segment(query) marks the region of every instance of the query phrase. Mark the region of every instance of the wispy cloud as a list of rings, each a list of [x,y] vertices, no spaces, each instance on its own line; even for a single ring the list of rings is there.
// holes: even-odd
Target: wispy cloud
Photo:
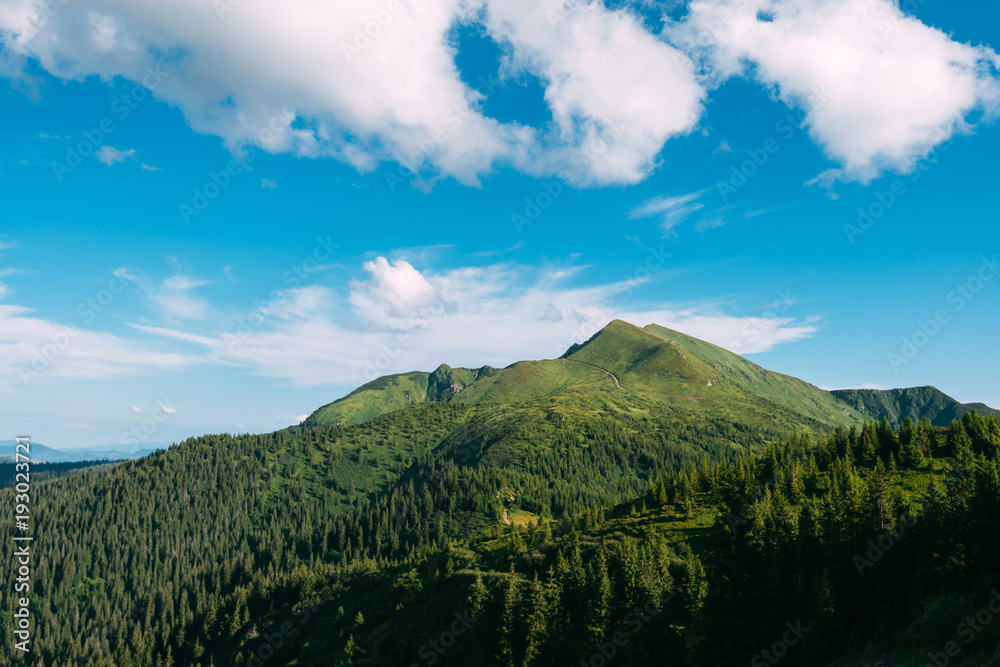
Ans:
[[[98,161],[108,166],[123,162],[134,157],[137,151],[134,149],[130,149],[123,151],[111,146],[101,146],[94,154]]]
[[[298,387],[350,382],[375,368],[378,375],[417,368],[430,369],[445,361],[453,365],[506,365],[519,359],[555,357],[573,342],[580,342],[616,316],[640,325],[657,322],[745,353],[766,351],[776,345],[812,336],[819,330],[816,321],[799,322],[790,318],[750,318],[727,315],[714,303],[649,306],[634,294],[653,279],[644,273],[622,281],[586,286],[567,284],[570,276],[582,281],[585,271],[569,268],[540,269],[511,264],[459,268],[440,273],[422,271],[406,262],[380,257],[363,265],[365,275],[350,283],[346,300],[329,288],[315,285],[285,291],[279,305],[233,345],[233,333],[209,333],[187,329],[138,326],[146,333],[204,346],[206,355],[216,363],[239,365],[253,373],[282,379]]]
[[[136,285],[148,301],[160,315],[169,321],[179,320],[206,319],[211,313],[211,307],[207,300],[193,293],[199,288],[211,284],[211,281],[201,280],[189,275],[177,274],[165,279],[158,285],[142,272],[128,267],[121,267],[114,272],[115,275]]]
[[[674,234],[674,228],[687,220],[692,216],[705,208],[705,203],[700,201],[709,190],[703,189],[689,194],[673,196],[660,196],[649,199],[629,211],[628,216],[632,220],[651,218],[659,218],[659,228],[666,234]]]

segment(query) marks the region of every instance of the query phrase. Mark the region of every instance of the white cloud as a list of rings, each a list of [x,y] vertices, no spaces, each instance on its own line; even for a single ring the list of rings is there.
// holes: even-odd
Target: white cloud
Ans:
[[[136,154],[136,149],[130,149],[122,151],[112,146],[102,146],[94,154],[98,161],[108,166],[133,158]]]
[[[838,178],[867,181],[884,170],[907,171],[936,146],[956,133],[970,131],[970,115],[981,109],[995,117],[1000,99],[997,71],[1000,61],[992,48],[956,43],[945,33],[904,14],[892,0],[694,0],[685,21],[667,28],[672,39],[704,54],[709,78],[719,82],[730,76],[748,75],[771,87],[782,101],[804,110],[810,135],[829,157],[841,165]]]
[[[389,15],[385,0],[319,3],[309,0],[231,4],[189,0],[166,3],[137,3],[130,0],[79,0],[61,5],[41,29],[33,27],[44,11],[42,2],[10,0],[0,12],[1,52],[21,61],[29,55],[51,74],[67,79],[122,77],[154,88],[156,97],[181,109],[194,131],[219,135],[232,150],[246,140],[272,152],[288,152],[301,156],[332,156],[367,172],[389,159],[411,167],[429,182],[444,175],[472,185],[500,164],[534,174],[564,173],[575,183],[633,183],[648,175],[665,140],[693,129],[699,117],[704,94],[688,58],[652,34],[627,10],[610,10],[599,0],[400,0],[402,11]],[[485,21],[490,32],[510,49],[509,68],[541,75],[555,124],[550,128],[533,128],[484,116],[481,94],[464,84],[455,63],[454,30],[458,25]],[[4,69],[8,76],[21,76],[23,68]]]
[[[386,305],[390,314],[398,316],[410,315],[419,308],[428,305],[438,297],[438,292],[425,277],[408,262],[401,260],[390,262],[384,257],[379,257],[372,261],[365,262],[362,268],[370,275],[370,280],[352,284],[352,303],[360,308],[367,310],[382,310]]]
[[[197,279],[191,276],[179,274],[169,277],[157,285],[141,272],[127,267],[122,267],[114,271],[114,275],[135,284],[144,295],[147,300],[161,316],[169,320],[206,319],[211,313],[210,304],[204,299],[192,293],[198,288],[211,284],[211,282]]]
[[[161,406],[161,410],[166,414],[176,415],[178,411],[174,408],[166,406]]]
[[[65,423],[62,425],[66,428],[70,429],[91,430],[95,430],[95,427],[91,425],[78,423]]]
[[[148,163],[142,163],[141,168],[146,171],[151,171],[155,172],[164,170],[162,168],[147,164]]]
[[[139,414],[143,412],[142,408],[135,406],[130,406],[130,411],[136,414]]]
[[[30,315],[31,309],[0,302],[0,390],[36,382],[72,379],[112,379],[181,369],[201,363],[200,357],[171,352],[156,341],[125,340],[111,334],[63,325]]]
[[[647,307],[632,293],[653,279],[641,270],[623,281],[587,287],[566,286],[557,276],[568,273],[564,268],[540,271],[512,264],[460,268],[426,276],[404,262],[391,263],[380,258],[363,266],[369,279],[355,282],[346,301],[326,287],[314,286],[288,290],[277,306],[250,331],[209,334],[169,329],[143,328],[148,333],[202,344],[215,363],[239,365],[253,373],[283,379],[296,386],[359,383],[379,375],[416,369],[432,369],[440,364],[505,366],[518,360],[556,357],[572,344],[584,340],[616,317],[641,326],[655,321],[743,353],[763,352],[777,345],[811,336],[819,330],[815,320],[801,322],[786,318],[750,318],[727,316],[712,304]],[[430,299],[433,293],[446,293],[447,299]]]
[[[705,207],[704,203],[698,200],[705,194],[706,190],[702,190],[684,195],[672,196],[660,196],[649,199],[630,211],[628,217],[633,220],[654,217],[659,219],[660,229],[666,233],[672,232],[674,228]]]
[[[536,175],[559,175],[578,186],[636,182],[649,175],[665,142],[697,127],[708,87],[733,76],[749,76],[772,88],[780,99],[805,111],[810,135],[839,166],[838,178],[867,180],[885,169],[904,171],[949,136],[969,131],[979,109],[994,116],[1000,99],[997,55],[992,49],[956,43],[945,33],[904,14],[893,0],[693,0],[686,18],[656,37],[631,11],[594,0],[400,0],[401,12],[388,14],[384,0],[316,4],[311,0],[230,4],[188,0],[143,4],[128,0],[78,0],[64,4],[38,28],[44,3],[33,0],[8,0],[0,11],[0,72],[33,95],[38,83],[24,73],[24,60],[30,56],[53,75],[67,79],[122,77],[149,86],[158,98],[180,108],[194,130],[219,136],[233,151],[243,142],[304,157],[332,156],[367,172],[389,159],[418,171],[418,184],[449,176],[471,185],[501,165]],[[454,31],[457,25],[481,25],[505,50],[501,72],[513,79],[526,72],[539,76],[553,123],[531,128],[483,115],[483,94],[464,84],[455,62]],[[134,156],[134,152],[102,147],[100,157],[108,165]],[[689,54],[706,67],[699,74]]]
[[[650,34],[637,17],[625,10],[609,10],[603,3],[574,0],[498,0],[485,2],[485,22],[494,38],[510,46],[507,64],[513,72],[526,71],[538,75],[545,83],[545,98],[553,115],[554,127],[545,139],[554,148],[541,159],[551,165],[548,170],[566,173],[566,180],[581,184],[632,183],[643,180],[653,169],[657,155],[667,139],[690,132],[701,115],[705,91],[695,80],[693,64],[686,55]]]

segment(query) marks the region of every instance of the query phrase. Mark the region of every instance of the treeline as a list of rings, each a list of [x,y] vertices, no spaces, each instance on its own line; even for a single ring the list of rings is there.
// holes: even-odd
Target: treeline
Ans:
[[[32,485],[34,664],[136,667],[242,664],[282,620],[318,601],[309,621],[273,650],[272,663],[368,665],[421,663],[421,650],[434,652],[441,664],[555,665],[615,649],[616,665],[649,664],[655,650],[675,664],[708,665],[747,660],[780,638],[783,623],[801,621],[811,629],[789,652],[788,664],[814,664],[868,641],[890,647],[913,628],[973,605],[997,582],[993,563],[1000,519],[999,425],[972,413],[945,430],[906,422],[897,434],[883,422],[759,450],[777,431],[762,424],[738,425],[701,413],[690,418],[570,408],[541,400],[509,407],[422,404],[351,427],[299,428],[261,436],[205,436],[131,462]],[[860,574],[855,558],[912,512],[918,519],[895,544]],[[465,614],[469,624],[447,652],[425,647],[454,621],[454,613]],[[529,525],[500,527],[507,493],[537,517]],[[12,658],[11,625],[5,623],[0,658]],[[717,515],[716,528],[697,527],[691,517]],[[969,647],[981,648],[994,639],[984,630]],[[635,633],[636,606],[649,604]],[[0,591],[0,603],[9,604],[12,591]]]
[[[124,667],[221,664],[252,636],[256,621],[328,585],[340,573],[366,568],[385,572],[439,552],[457,540],[467,540],[500,523],[502,490],[511,490],[526,507],[557,517],[616,502],[642,491],[649,478],[706,456],[732,457],[740,450],[729,438],[729,425],[705,426],[703,436],[676,421],[596,414],[588,408],[545,418],[548,401],[522,404],[516,419],[509,421],[507,406],[419,405],[354,426],[288,430],[266,435],[218,435],[192,439],[134,462],[84,470],[69,477],[32,484],[32,569],[33,657],[38,665],[83,664]],[[3,624],[0,658],[12,658],[12,624]],[[13,490],[4,489],[0,498],[13,507]],[[0,603],[9,604],[13,591],[0,591]],[[753,432],[739,432],[748,444],[754,442]]]
[[[702,554],[708,574],[708,595],[691,637],[696,639],[692,656],[697,664],[732,664],[758,658],[757,664],[769,664],[764,651],[790,665],[821,665],[852,651],[874,653],[873,661],[904,655],[940,654],[954,641],[958,652],[947,659],[978,654],[989,657],[999,648],[1000,622],[963,634],[962,622],[985,606],[1000,585],[1000,428],[995,417],[984,418],[971,411],[944,430],[906,420],[897,434],[886,423],[836,431],[813,448],[807,439],[797,439],[760,457],[717,467],[710,476],[696,475],[696,484],[719,504],[721,544]],[[809,630],[788,645],[788,624]],[[691,476],[680,475],[672,487],[684,489],[691,485]]]

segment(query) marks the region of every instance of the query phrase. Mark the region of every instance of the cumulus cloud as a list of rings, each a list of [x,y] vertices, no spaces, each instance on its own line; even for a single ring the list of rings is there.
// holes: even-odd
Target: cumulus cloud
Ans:
[[[352,286],[352,301],[354,305],[367,311],[372,315],[372,311],[386,311],[393,316],[404,316],[413,314],[420,308],[428,305],[438,297],[438,290],[418,271],[408,262],[401,260],[390,262],[383,256],[363,264],[363,270],[369,274],[369,280],[355,282]]]
[[[979,111],[995,117],[1000,99],[997,71],[1000,60],[992,49],[955,42],[945,33],[904,14],[892,0],[695,0],[689,6],[688,19],[667,29],[673,40],[702,55],[708,77],[717,83],[731,76],[749,76],[772,88],[783,102],[803,110],[810,135],[840,167],[835,177],[867,181],[885,170],[908,171],[937,145],[957,133],[969,131],[972,117]]]
[[[101,146],[95,153],[95,157],[102,163],[108,166],[134,158],[137,152],[134,148],[123,151],[111,146]]]
[[[513,72],[524,71],[538,75],[545,83],[545,96],[555,125],[545,139],[552,149],[541,156],[542,171],[559,171],[567,181],[586,184],[637,183],[651,172],[657,156],[667,139],[689,132],[698,123],[705,91],[695,79],[693,62],[683,53],[649,33],[638,18],[624,9],[610,10],[603,3],[568,0],[505,0],[485,3],[485,22],[494,39],[510,46],[507,65]]]
[[[242,3],[237,6],[193,0],[141,4],[126,0],[75,0],[49,16],[40,1],[16,0],[0,11],[1,53],[34,58],[51,74],[66,79],[122,77],[151,87],[158,98],[180,108],[195,131],[219,135],[232,150],[247,141],[272,152],[289,152],[301,156],[332,156],[367,172],[385,160],[394,160],[429,180],[445,176],[471,185],[501,164],[534,174],[559,174],[577,183],[632,183],[646,176],[655,165],[656,154],[668,138],[689,131],[697,122],[704,94],[688,58],[652,34],[626,9],[611,10],[598,0],[516,0],[355,1],[317,4],[311,0]],[[509,66],[542,76],[554,121],[551,128],[533,128],[488,117],[482,111],[483,95],[462,82],[452,40],[455,26],[484,22],[492,35],[510,49]],[[218,14],[220,4],[232,10]]]
[[[194,131],[218,135],[234,151],[246,141],[271,152],[335,157],[367,173],[389,159],[416,173],[419,184],[447,176],[472,185],[501,165],[535,175],[557,175],[578,186],[635,183],[650,174],[666,141],[697,128],[708,88],[734,76],[748,76],[773,89],[781,100],[804,111],[811,136],[838,165],[837,178],[866,180],[885,169],[905,171],[947,137],[970,129],[979,111],[994,115],[998,105],[997,54],[990,48],[957,43],[946,34],[904,14],[893,0],[693,0],[681,22],[668,20],[663,35],[654,35],[626,4],[586,0],[363,0],[318,4],[310,0],[230,4],[183,0],[167,3],[138,3],[127,0],[76,0],[50,12],[40,0],[9,0],[0,10],[0,73],[33,92],[38,84],[25,74],[25,58],[33,58],[50,74],[66,79],[122,77],[146,86],[160,99],[180,108]],[[502,73],[537,75],[553,121],[538,128],[485,116],[484,94],[465,85],[455,60],[454,30],[460,26],[481,26],[504,50]],[[135,155],[105,146],[98,158],[110,165]]]
[[[136,414],[139,414],[143,412],[142,408],[137,406],[130,406],[130,411]]]

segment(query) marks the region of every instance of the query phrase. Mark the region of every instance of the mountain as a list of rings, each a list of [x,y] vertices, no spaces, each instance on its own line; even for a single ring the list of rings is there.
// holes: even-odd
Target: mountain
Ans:
[[[954,420],[960,420],[968,411],[975,410],[982,415],[994,415],[1000,418],[1000,411],[981,403],[962,404],[934,387],[925,386],[913,388],[881,390],[861,389],[833,390],[832,394],[869,418],[876,421],[887,419],[894,428],[898,428],[908,417],[917,424],[924,415],[936,426],[947,426]]]
[[[169,447],[169,443],[147,443],[143,445],[109,445],[81,448],[56,449],[33,441],[31,447],[31,459],[39,462],[58,463],[92,461],[119,461],[140,458],[160,449]],[[15,441],[0,441],[0,451],[7,452],[13,452]],[[0,462],[14,461],[13,453],[0,455]]]
[[[304,424],[308,426],[357,423],[422,402],[443,402],[468,405],[505,403],[512,404],[548,396],[610,393],[640,411],[675,409],[732,414],[735,421],[756,421],[765,414],[773,418],[773,408],[793,416],[791,420],[809,422],[810,427],[829,428],[846,423],[861,423],[863,415],[828,392],[800,380],[765,369],[727,350],[654,324],[641,328],[616,319],[584,343],[570,347],[560,359],[519,362],[500,370],[486,366],[475,371],[443,365],[432,373],[416,372],[382,377],[315,411]]]
[[[340,424],[345,426],[362,422],[379,415],[420,403],[447,401],[454,395],[477,380],[495,374],[498,370],[486,365],[476,370],[455,368],[443,364],[431,373],[417,371],[380,377],[360,387],[346,396],[316,410],[305,422],[304,426],[333,425]]]
[[[136,460],[32,478],[31,530],[59,538],[32,542],[32,616],[37,664],[127,667],[242,665],[557,665],[589,663],[623,625],[631,630],[639,605],[658,620],[641,622],[614,664],[734,665],[782,636],[789,618],[818,629],[809,635],[810,658],[787,657],[787,665],[822,664],[869,642],[905,641],[929,628],[955,628],[952,612],[974,613],[984,601],[932,597],[961,584],[961,595],[1000,585],[995,558],[1000,511],[1000,423],[974,414],[947,430],[925,424],[904,436],[876,426],[834,395],[678,332],[614,322],[558,359],[519,362],[501,370],[452,368],[384,377],[324,407],[303,424],[269,434],[196,437]],[[896,562],[860,578],[852,557],[869,552],[896,518],[919,509],[931,516],[924,529],[909,533],[883,562]],[[7,626],[0,663],[13,663],[13,629]],[[15,507],[16,489],[0,489],[0,504]],[[948,541],[956,534],[976,548],[965,553]],[[928,488],[941,512],[920,502]]]

